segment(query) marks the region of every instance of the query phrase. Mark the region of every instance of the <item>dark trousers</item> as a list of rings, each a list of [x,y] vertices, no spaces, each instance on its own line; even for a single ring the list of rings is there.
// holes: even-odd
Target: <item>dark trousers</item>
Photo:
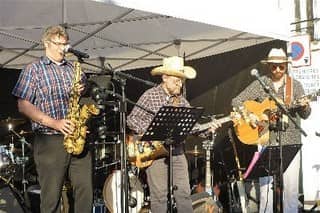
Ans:
[[[151,205],[151,209],[152,213],[163,213],[167,212],[167,196],[168,192],[167,181],[167,176],[168,166],[164,157],[163,159],[155,160],[151,166],[147,168],[146,172],[150,193]],[[188,171],[188,167],[185,155],[181,154],[182,155],[173,156],[173,184],[179,188],[174,191],[174,196],[177,205],[177,209],[179,213],[193,213],[192,205],[192,201],[190,197],[190,188]]]
[[[80,156],[74,156],[66,152],[63,146],[63,135],[36,135],[34,143],[34,159],[39,178],[40,188],[41,186],[41,192],[40,196],[41,200],[40,208],[42,213],[60,213],[60,201],[62,190],[66,175],[68,175],[72,185],[74,200],[74,208],[75,212],[87,213],[92,212],[93,195],[92,182],[92,165],[90,152],[84,151]]]

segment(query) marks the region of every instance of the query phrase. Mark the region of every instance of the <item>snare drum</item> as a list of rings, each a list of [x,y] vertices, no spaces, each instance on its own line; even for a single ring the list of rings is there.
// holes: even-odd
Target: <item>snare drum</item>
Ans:
[[[105,204],[109,211],[113,213],[121,213],[121,171],[117,170],[108,176],[104,184],[103,192],[103,196]],[[144,204],[144,191],[141,183],[138,177],[129,172],[128,177],[129,175],[129,195],[130,199],[137,201],[134,203],[136,203],[135,207],[129,207],[129,212],[132,213],[138,213],[143,208]]]

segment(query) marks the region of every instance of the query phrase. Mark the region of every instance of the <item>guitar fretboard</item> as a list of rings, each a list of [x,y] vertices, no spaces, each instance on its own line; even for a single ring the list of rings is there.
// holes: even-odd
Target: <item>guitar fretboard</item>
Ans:
[[[210,128],[212,124],[216,122],[217,123],[218,123],[222,124],[230,121],[233,119],[229,116],[224,117],[219,119],[216,119],[210,122],[202,124],[197,125],[192,131],[192,133],[201,132],[206,130]]]

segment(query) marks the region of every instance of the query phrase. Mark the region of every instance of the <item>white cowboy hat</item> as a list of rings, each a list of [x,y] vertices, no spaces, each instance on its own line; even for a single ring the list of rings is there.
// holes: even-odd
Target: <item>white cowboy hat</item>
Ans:
[[[267,59],[261,61],[261,63],[265,63],[263,64],[270,63],[285,63],[289,62],[286,54],[282,48],[276,49],[278,48],[272,48],[269,53]]]
[[[186,79],[193,79],[195,78],[197,73],[196,72],[192,67],[188,66],[184,66],[184,63],[183,58],[176,56],[171,56],[173,57],[164,58],[163,61],[163,65],[155,68],[151,71],[152,76],[153,75],[163,75],[163,74],[167,75],[174,76]]]

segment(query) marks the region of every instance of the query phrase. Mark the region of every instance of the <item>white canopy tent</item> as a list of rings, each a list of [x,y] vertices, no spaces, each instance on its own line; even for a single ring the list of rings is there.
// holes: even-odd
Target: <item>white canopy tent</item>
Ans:
[[[270,41],[276,39],[286,39],[287,37],[276,35],[278,31],[273,33],[251,32],[245,28],[229,28],[230,24],[204,22],[208,24],[173,17],[175,11],[180,15],[180,11],[189,11],[187,10],[173,10],[173,8],[179,9],[176,4],[181,1],[166,1],[103,1],[77,0],[1,0],[0,15],[0,66],[6,68],[22,68],[26,64],[43,54],[43,48],[40,42],[42,31],[50,25],[63,24],[67,27],[72,45],[76,49],[87,52],[91,57],[85,62],[99,66],[110,64],[116,70],[126,70],[157,65],[161,62],[163,57],[174,55],[185,56],[185,60],[190,60],[218,54]],[[195,10],[191,10],[191,5],[183,0],[182,4],[190,8],[189,17],[180,16],[189,19],[206,16],[218,20],[231,20],[225,18],[234,15],[229,12],[208,15],[209,10],[205,10],[202,16],[200,16],[201,10],[193,15]],[[158,6],[159,2],[163,2],[162,8],[169,8],[170,16],[133,9],[134,4],[148,11],[153,11],[147,7],[151,5]],[[99,68],[84,64],[85,72],[98,72]],[[207,8],[215,7],[217,12],[221,2],[213,1],[216,5],[209,4]],[[206,8],[207,1],[192,4],[200,5],[202,9]],[[242,21],[236,15],[233,21]],[[264,23],[260,28],[269,30]],[[241,23],[241,26],[250,26],[245,23]],[[222,4],[221,11],[226,9]],[[243,14],[250,12],[248,8]],[[225,14],[219,18],[215,16]],[[164,14],[162,10],[157,12]],[[273,22],[268,25],[277,24]],[[119,7],[118,2],[122,3]]]
[[[290,32],[290,22],[292,21],[294,10],[293,8],[294,2],[290,0],[270,0],[266,1],[248,0],[235,1],[233,0],[200,0],[196,1],[164,0],[160,1],[140,0],[95,0],[95,1],[115,4],[117,5],[155,13],[163,14],[185,19],[222,27],[269,37],[287,41],[289,40]]]

